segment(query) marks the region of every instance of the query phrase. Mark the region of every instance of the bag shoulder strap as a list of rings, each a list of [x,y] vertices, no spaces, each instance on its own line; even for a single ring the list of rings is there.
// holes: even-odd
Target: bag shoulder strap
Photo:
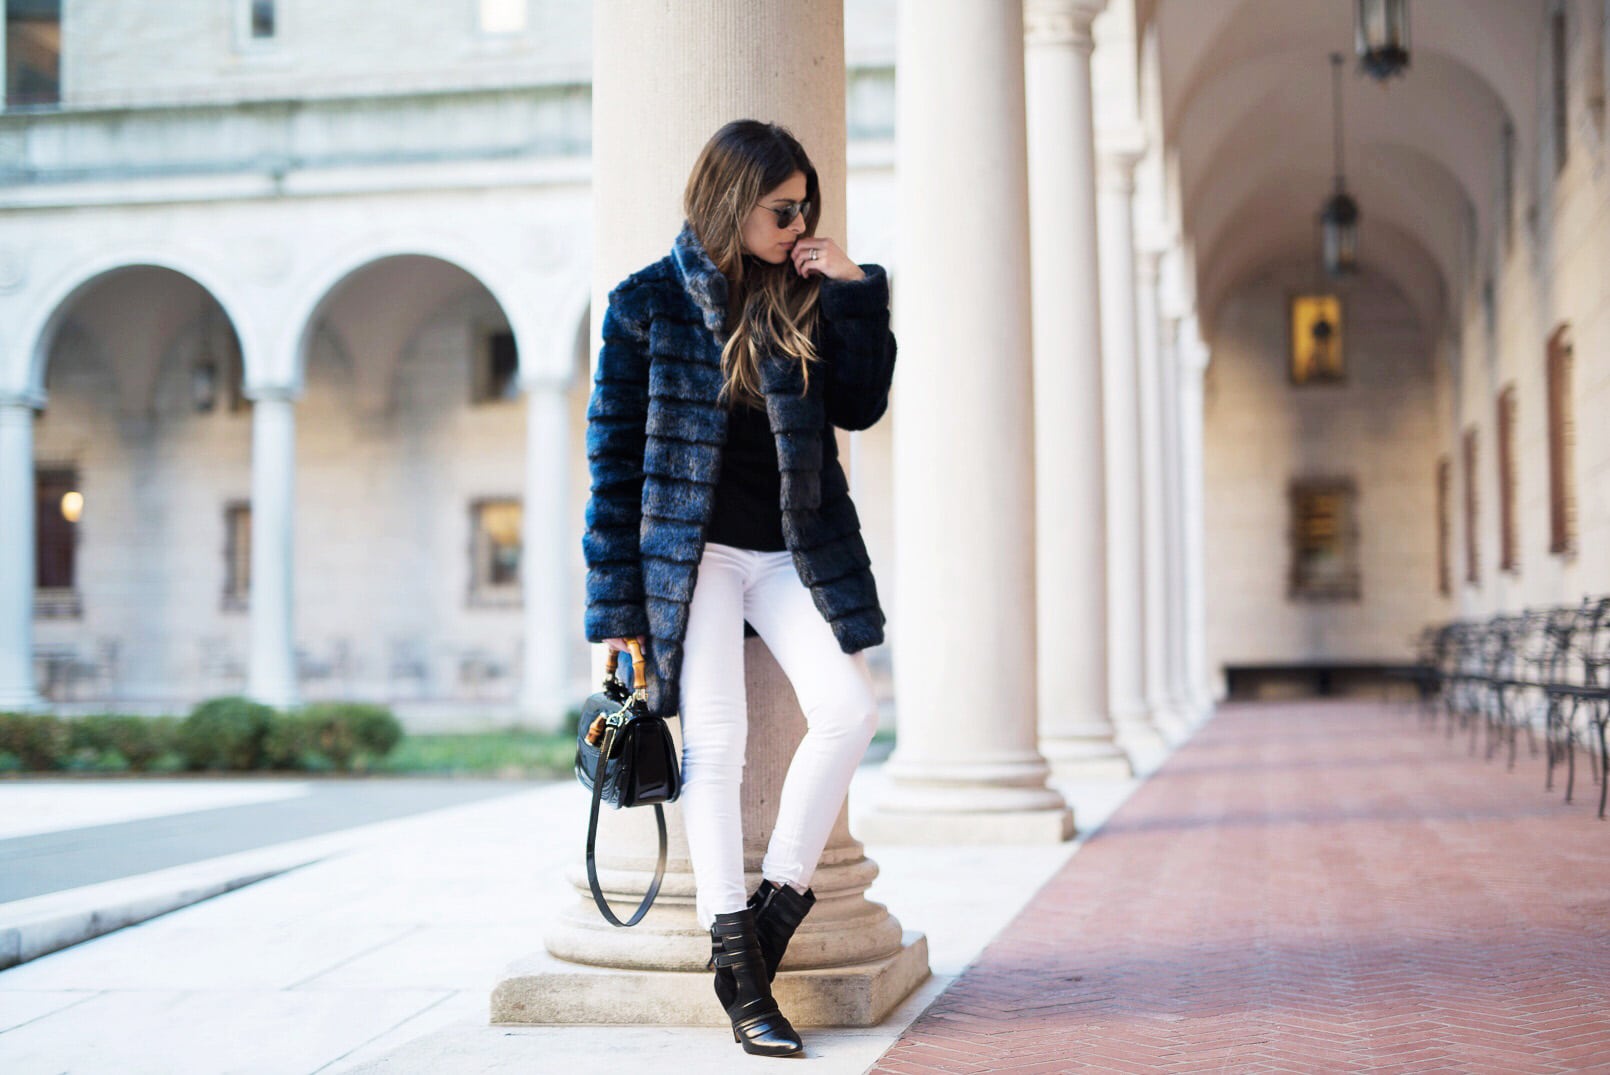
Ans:
[[[642,900],[629,919],[623,922],[614,913],[603,896],[598,878],[595,855],[596,836],[606,764],[614,745],[617,728],[611,725],[606,731],[600,750],[600,758],[592,792],[589,823],[586,841],[586,865],[591,894],[603,917],[614,926],[632,927],[642,920],[657,896],[665,873],[668,846],[666,822],[662,805],[654,804],[658,837],[658,857],[654,878]]]

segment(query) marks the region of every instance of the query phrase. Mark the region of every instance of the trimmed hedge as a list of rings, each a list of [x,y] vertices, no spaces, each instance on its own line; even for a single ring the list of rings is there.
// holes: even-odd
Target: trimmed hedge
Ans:
[[[287,714],[242,697],[231,696],[203,701],[185,718],[98,714],[69,719],[52,716],[0,712],[0,771],[147,771],[204,770],[241,771],[271,769],[315,771],[366,770],[390,753],[404,736],[400,724],[386,706],[357,703],[317,703]]]

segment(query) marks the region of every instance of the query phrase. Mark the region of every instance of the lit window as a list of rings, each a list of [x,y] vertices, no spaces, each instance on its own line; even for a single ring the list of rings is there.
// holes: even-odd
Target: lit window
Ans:
[[[1356,514],[1356,486],[1350,478],[1306,479],[1293,482],[1289,490],[1291,517],[1290,537],[1292,554],[1288,593],[1291,598],[1299,600],[1359,600],[1361,593]]]
[[[61,0],[10,0],[6,5],[5,45],[6,71],[6,105],[13,106],[57,104],[60,100]]]
[[[517,498],[475,500],[471,505],[472,553],[470,600],[476,604],[517,604],[520,597],[520,565],[522,549],[522,504]]]
[[[1340,383],[1344,378],[1341,301],[1336,295],[1297,295],[1291,299],[1291,330],[1290,365],[1292,384],[1297,385],[1316,383]]]
[[[251,509],[248,502],[238,501],[227,504],[225,510],[225,583],[223,595],[223,608],[230,610],[245,610],[248,606],[250,586],[251,550]]]
[[[76,550],[79,536],[78,528],[85,509],[85,499],[80,489],[76,470],[66,467],[37,469],[35,481],[35,534],[36,614],[49,617],[78,615],[80,609],[76,586]]]
[[[526,28],[527,0],[479,0],[479,16],[481,32],[488,34],[521,34]]]

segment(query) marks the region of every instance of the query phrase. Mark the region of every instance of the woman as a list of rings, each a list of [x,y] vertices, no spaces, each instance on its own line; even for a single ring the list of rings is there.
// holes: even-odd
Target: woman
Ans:
[[[636,636],[650,665],[649,708],[681,717],[683,746],[682,810],[696,886],[696,917],[711,932],[715,990],[746,1052],[774,1055],[798,1053],[803,1044],[772,998],[770,983],[798,924],[816,900],[809,881],[876,724],[876,709],[863,649],[882,642],[884,620],[832,429],[866,429],[885,412],[897,345],[889,331],[888,283],[881,266],[854,264],[832,239],[815,235],[821,201],[816,171],[794,136],[777,125],[742,119],[722,127],[702,149],[684,191],[686,221],[669,255],[629,277],[610,293],[587,428],[592,484],[586,518],[587,638],[619,650]],[[787,773],[757,892],[745,885],[739,799],[747,732],[743,653],[746,621],[764,640],[793,685],[809,726]]]

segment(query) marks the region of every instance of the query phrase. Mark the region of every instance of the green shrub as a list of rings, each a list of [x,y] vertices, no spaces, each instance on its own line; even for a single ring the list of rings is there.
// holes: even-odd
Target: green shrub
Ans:
[[[176,745],[191,769],[253,770],[265,766],[265,740],[278,713],[271,707],[237,696],[212,699],[200,704],[178,725]]]
[[[113,767],[143,771],[148,770],[156,759],[175,750],[177,721],[168,717],[153,718],[114,714],[97,714],[77,718],[69,722],[71,749],[76,760],[90,755],[99,759],[115,754],[123,763]],[[92,768],[105,769],[108,765],[102,764]]]
[[[381,705],[345,702],[312,703],[293,716],[297,731],[286,735],[301,747],[300,757],[304,759],[311,753],[341,771],[367,767],[370,762],[384,757],[394,749],[403,736],[401,726],[389,709]]]
[[[65,723],[54,716],[13,713],[0,713],[0,755],[14,755],[23,771],[45,771],[59,769],[66,761],[71,749],[69,729]]]
[[[273,769],[298,769],[306,767],[304,762],[313,751],[314,732],[311,723],[300,713],[276,712],[271,719],[263,741],[263,763]]]

